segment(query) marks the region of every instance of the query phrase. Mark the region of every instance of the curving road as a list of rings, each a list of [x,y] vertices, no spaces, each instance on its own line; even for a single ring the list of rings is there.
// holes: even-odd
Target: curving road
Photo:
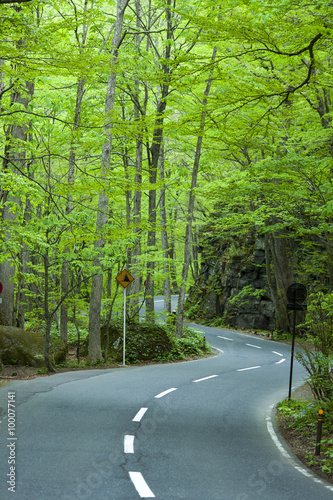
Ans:
[[[203,500],[256,500],[333,499],[333,487],[327,483],[311,476],[276,437],[272,405],[288,394],[290,347],[228,330],[200,327],[205,332],[207,341],[217,349],[217,356],[191,362],[66,373],[24,381],[11,382],[0,388],[1,421],[0,428],[0,499],[37,500],[136,500],[141,498]],[[294,364],[294,386],[298,385],[304,375],[300,365]],[[11,416],[8,421],[8,402]]]

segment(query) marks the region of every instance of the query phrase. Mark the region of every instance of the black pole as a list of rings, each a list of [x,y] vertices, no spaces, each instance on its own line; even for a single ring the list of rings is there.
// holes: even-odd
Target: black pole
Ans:
[[[289,387],[288,400],[292,399],[291,398],[292,381],[293,369],[294,352],[295,338],[296,318],[296,302],[297,290],[295,286],[294,293],[294,305],[293,303],[294,308],[293,329],[292,343],[291,358],[290,370]]]

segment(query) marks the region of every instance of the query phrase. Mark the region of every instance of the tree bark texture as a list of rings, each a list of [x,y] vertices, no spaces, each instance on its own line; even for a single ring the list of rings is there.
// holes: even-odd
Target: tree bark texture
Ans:
[[[265,243],[266,265],[267,277],[272,299],[274,305],[276,325],[277,330],[286,332],[291,331],[291,320],[289,317],[287,307],[287,290],[293,281],[292,263],[290,247],[290,240],[281,233],[267,233],[265,235]]]
[[[199,169],[202,146],[207,110],[206,108],[209,94],[211,89],[214,66],[213,64],[215,60],[218,48],[214,47],[211,59],[212,67],[206,86],[202,103],[203,108],[200,120],[200,134],[197,139],[196,149],[192,173],[192,177],[189,198],[187,216],[187,222],[185,234],[184,255],[182,274],[182,281],[179,294],[177,311],[176,336],[180,337],[182,335],[184,314],[184,307],[188,274],[191,256],[192,226],[194,213],[195,195],[195,191]]]
[[[6,261],[0,264],[0,281],[3,285],[2,300],[0,304],[0,322],[5,325],[15,326],[16,322],[15,313],[15,299],[14,295],[15,291],[13,280],[16,272],[15,259],[18,255],[14,255]],[[7,143],[4,154],[3,170],[13,170],[19,172],[25,170],[25,151],[20,144],[27,141],[27,125],[15,124],[6,129]],[[14,90],[11,99],[12,104],[20,104],[26,109],[33,96],[34,90],[34,86],[32,82],[26,81],[23,87],[19,87]],[[6,204],[1,214],[5,227],[15,224],[16,214],[10,210]],[[9,201],[20,206],[20,201],[8,192],[2,192],[1,197],[3,202]],[[11,234],[9,229],[4,231],[4,238],[10,243]]]
[[[166,199],[165,175],[164,162],[164,149],[162,146],[159,165],[160,173],[160,178],[162,185],[160,192],[160,214],[162,231],[161,232],[161,238],[164,261],[163,265],[164,279],[163,285],[164,291],[164,309],[167,315],[171,315],[171,293],[170,276],[169,253],[169,247],[167,227],[166,206],[165,207]]]
[[[141,245],[141,212],[142,190],[142,175],[143,153],[143,138],[141,117],[146,115],[147,98],[140,105],[140,83],[138,79],[135,82],[133,101],[134,101],[134,119],[138,125],[136,141],[135,172],[132,216],[133,224],[133,230],[136,236],[135,244],[132,253],[131,273],[134,279],[131,285],[130,312],[132,317],[138,319],[139,315],[139,296],[142,284],[142,272],[140,269]],[[142,9],[140,0],[135,0],[136,20],[136,27],[139,33],[141,27]],[[136,44],[137,56],[140,57],[141,36],[138,33],[135,37]],[[147,93],[145,88],[145,94]]]
[[[103,250],[105,242],[103,235],[103,228],[107,221],[108,208],[107,183],[105,176],[110,169],[112,140],[112,121],[111,112],[114,105],[117,72],[118,50],[121,42],[124,14],[129,0],[117,0],[117,14],[114,35],[112,41],[112,53],[110,61],[110,69],[107,86],[105,105],[105,118],[104,129],[105,141],[102,147],[101,168],[101,179],[104,180],[105,190],[100,192],[98,204],[96,239],[94,246],[95,250],[95,256],[93,260],[94,269],[97,269],[97,274],[92,277],[89,317],[89,336],[88,359],[90,362],[94,362],[102,358],[100,329],[103,282],[103,268],[102,264]]]
[[[82,106],[82,102],[84,94],[85,78],[78,80],[78,82],[75,111],[73,130],[74,133],[79,126]],[[60,308],[60,339],[67,345],[68,331],[68,309],[67,304],[65,301]],[[76,157],[75,142],[73,138],[70,147],[70,152],[68,170],[68,185],[73,187],[75,179],[75,165]],[[70,266],[68,261],[64,261],[62,265],[61,274],[61,292],[62,296],[66,295],[68,291]],[[67,198],[66,211],[66,215],[70,214],[72,210],[72,204],[73,198],[70,193]]]
[[[167,0],[166,14],[167,30],[165,54],[164,58],[166,62],[163,62],[162,67],[164,75],[164,81],[161,87],[161,94],[158,104],[157,102],[155,123],[151,147],[150,148],[149,171],[149,183],[154,186],[149,191],[148,225],[149,223],[147,246],[148,244],[148,253],[154,249],[156,244],[156,185],[158,167],[163,138],[164,115],[167,104],[166,100],[169,92],[169,84],[171,72],[170,68],[167,62],[169,61],[171,56],[172,23],[171,12],[171,0]],[[147,261],[146,296],[146,317],[148,321],[154,322],[154,270],[155,266],[154,259]]]

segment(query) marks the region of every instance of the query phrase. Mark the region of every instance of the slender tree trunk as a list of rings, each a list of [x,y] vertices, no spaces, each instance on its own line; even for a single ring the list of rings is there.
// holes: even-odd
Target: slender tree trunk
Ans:
[[[142,120],[146,113],[147,98],[145,98],[143,105],[140,105],[140,83],[138,79],[135,82],[134,105],[134,119],[138,126],[136,138],[136,148],[134,189],[133,200],[133,230],[136,236],[135,244],[132,253],[132,260],[131,273],[135,279],[131,285],[131,290],[130,309],[133,317],[138,319],[139,315],[139,296],[142,284],[142,278],[140,270],[141,244],[141,210],[142,188],[142,174],[143,152]],[[142,8],[140,0],[135,0],[136,18],[136,26],[139,33],[141,27]],[[141,40],[141,35],[136,34],[136,44],[137,56],[139,59]]]
[[[18,301],[18,310],[17,319],[18,327],[25,329],[25,312],[28,307],[27,301],[26,288],[28,285],[26,282],[26,276],[29,272],[29,268],[30,254],[29,248],[26,242],[22,242],[22,248],[20,257],[22,276],[19,282]],[[30,220],[32,208],[31,205],[31,199],[30,195],[26,195],[26,200],[24,216],[24,225],[28,226]],[[28,171],[29,179],[33,180],[34,176],[32,167],[34,167],[35,163],[34,157],[31,157],[27,167]],[[32,134],[29,132],[28,139],[30,143],[33,139]]]
[[[14,295],[14,286],[13,279],[15,275],[15,266],[12,260],[8,259],[7,261],[0,263],[0,282],[2,283],[3,289],[1,296],[0,311],[0,324],[4,325],[13,326],[15,323],[14,312],[15,308]],[[3,219],[6,224],[14,223],[16,218],[15,213],[10,212],[6,206],[3,212]],[[7,230],[4,237],[10,239],[10,234]]]
[[[212,83],[213,67],[212,67],[209,78],[208,78],[204,95],[205,96],[202,102],[203,109],[200,122],[200,135],[198,136],[194,161],[188,207],[186,231],[185,234],[184,257],[182,275],[182,281],[178,301],[176,330],[176,334],[179,338],[182,334],[184,313],[184,307],[188,274],[191,255],[192,226],[195,200],[195,189],[196,187],[199,168],[205,122],[207,111],[206,106]],[[213,66],[216,57],[217,49],[215,46],[211,59],[211,62]]]
[[[164,261],[163,264],[164,280],[163,284],[164,292],[164,308],[167,318],[171,313],[171,293],[170,276],[169,253],[169,247],[167,227],[166,206],[166,191],[165,182],[164,159],[164,149],[162,146],[159,165],[160,169],[160,178],[162,185],[160,192],[160,214],[162,231],[161,232],[161,238]]]
[[[15,124],[7,129],[7,144],[5,148],[3,167],[3,171],[18,169],[19,172],[25,169],[25,151],[22,147],[21,144],[27,141],[27,125]],[[10,258],[0,264],[0,281],[3,285],[2,300],[0,304],[0,323],[11,326],[16,324],[15,312],[14,287],[13,279],[16,271],[14,262]],[[27,81],[23,88],[16,88],[12,95],[12,104],[20,104],[26,109],[33,96],[34,90],[33,82]],[[5,232],[5,238],[10,240],[11,236],[10,231],[10,226],[15,223],[16,216],[15,211],[11,211],[6,204],[2,213],[2,218],[4,226],[9,228]],[[3,201],[10,201],[20,206],[19,199],[12,197],[10,193],[2,193]]]
[[[49,372],[54,372],[56,371],[52,364],[50,357],[51,332],[52,320],[52,315],[49,308],[49,270],[50,266],[48,250],[47,249],[44,255],[44,306],[45,324],[46,322],[45,331],[44,358],[46,366]]]
[[[133,198],[133,224],[134,228],[133,230],[136,236],[135,245],[132,251],[132,262],[131,269],[134,280],[131,285],[131,309],[134,317],[138,317],[139,300],[139,296],[142,283],[142,278],[140,270],[141,244],[141,230],[140,226],[141,222],[141,200],[142,196],[141,192],[142,180],[142,158],[143,154],[142,139],[141,135],[137,137],[136,146],[136,155],[135,178],[135,188]]]
[[[194,282],[198,279],[199,275],[199,261],[198,246],[198,242],[197,227],[195,226],[193,227],[192,236],[192,257],[193,271],[192,270],[193,277]]]
[[[73,132],[75,132],[79,125],[81,113],[82,101],[84,94],[85,78],[78,80],[78,82],[75,111],[74,119]],[[67,346],[68,330],[68,309],[67,304],[65,301],[60,308],[60,338]],[[71,142],[68,171],[68,183],[70,187],[74,185],[75,175],[75,168],[76,154],[75,141],[73,137]],[[61,296],[67,295],[69,283],[69,264],[68,260],[65,260],[62,265],[61,274]],[[66,215],[70,214],[72,210],[72,196],[70,193],[67,198],[66,211]]]
[[[173,221],[172,222],[170,230],[169,247],[168,255],[170,264],[170,268],[171,288],[174,293],[179,293],[177,279],[177,272],[175,263],[176,257],[176,240],[175,229],[177,225],[177,221],[178,211],[176,207],[169,215],[169,219]]]
[[[27,244],[23,241],[22,248],[20,255],[20,264],[22,273],[22,277],[19,282],[17,293],[17,323],[18,327],[24,329],[25,325],[26,298],[25,289],[24,291],[25,285],[25,280],[24,276],[28,273],[28,269],[29,251]]]
[[[167,28],[167,36],[165,54],[165,61],[162,66],[164,77],[164,81],[161,87],[161,94],[160,99],[157,105],[155,124],[152,142],[149,158],[149,182],[153,187],[149,192],[148,224],[149,223],[147,246],[148,244],[148,253],[153,252],[156,245],[156,190],[155,186],[157,178],[157,173],[163,136],[164,115],[167,103],[166,101],[169,91],[169,82],[171,74],[170,68],[167,63],[170,59],[171,55],[172,24],[171,13],[171,0],[167,0],[166,14]],[[154,268],[155,266],[154,259],[147,261],[146,296],[146,316],[148,321],[154,322]]]
[[[94,362],[102,358],[100,330],[101,309],[103,284],[103,268],[102,264],[103,250],[105,240],[103,236],[103,229],[107,221],[108,207],[108,199],[106,190],[99,194],[96,229],[95,254],[93,261],[94,268],[99,272],[92,278],[89,317],[89,336],[88,359],[90,362]],[[118,55],[118,50],[121,43],[124,13],[129,0],[117,0],[117,15],[114,34],[112,42],[112,55],[110,61],[110,71],[108,79],[105,106],[105,121],[104,128],[105,142],[102,147],[101,170],[101,176],[107,188],[107,181],[105,177],[110,168],[112,139],[112,130],[111,112],[114,105]]]
[[[148,222],[149,226],[148,232],[147,247],[148,254],[152,255],[154,251],[156,243],[156,188],[154,188],[149,190]],[[155,263],[153,259],[147,261],[146,291],[146,319],[150,322],[154,323],[154,271]],[[149,183],[154,186],[156,184],[157,170],[156,162],[149,162]]]

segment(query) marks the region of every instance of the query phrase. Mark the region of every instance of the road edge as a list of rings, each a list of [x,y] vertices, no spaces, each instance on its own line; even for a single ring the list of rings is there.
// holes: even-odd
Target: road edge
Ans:
[[[320,484],[327,489],[333,492],[333,485],[324,479],[318,476],[304,465],[292,451],[290,447],[281,434],[279,430],[278,425],[276,419],[276,414],[277,410],[276,406],[277,402],[276,402],[269,405],[266,411],[266,423],[268,432],[272,440],[279,451],[282,455],[285,461],[287,462],[302,474],[307,477],[311,479],[315,482]]]

